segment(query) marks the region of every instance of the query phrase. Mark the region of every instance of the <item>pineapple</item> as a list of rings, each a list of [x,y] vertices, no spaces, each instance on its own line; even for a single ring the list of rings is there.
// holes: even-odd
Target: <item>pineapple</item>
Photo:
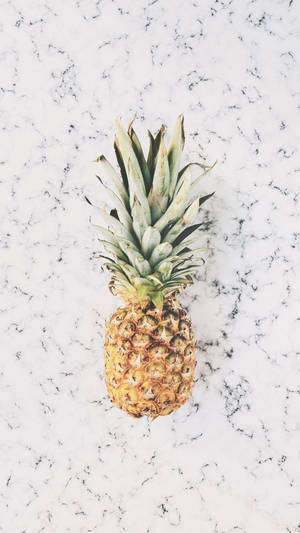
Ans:
[[[95,206],[105,225],[94,225],[100,236],[100,241],[107,254],[100,256],[105,259],[104,266],[111,271],[110,291],[120,296],[125,304],[115,311],[107,324],[105,343],[105,372],[108,394],[113,404],[134,417],[148,416],[153,419],[160,415],[168,415],[186,402],[193,386],[195,362],[194,352],[195,344],[193,329],[184,309],[178,303],[177,294],[185,287],[193,282],[192,276],[204,262],[200,254],[208,248],[200,248],[195,237],[190,235],[202,225],[195,222],[200,206],[213,195],[200,196],[198,190],[199,180],[214,167],[198,163],[189,163],[180,170],[180,162],[185,140],[183,114],[177,120],[168,149],[165,143],[165,126],[161,128],[155,137],[149,132],[150,143],[147,159],[131,122],[126,132],[118,119],[116,123],[116,134],[114,146],[120,171],[120,176],[102,154],[95,160],[101,166],[101,176],[97,176],[102,188],[112,205],[110,212]],[[196,179],[192,179],[191,164],[201,167],[201,173]],[[109,186],[102,180],[102,172],[106,175]]]

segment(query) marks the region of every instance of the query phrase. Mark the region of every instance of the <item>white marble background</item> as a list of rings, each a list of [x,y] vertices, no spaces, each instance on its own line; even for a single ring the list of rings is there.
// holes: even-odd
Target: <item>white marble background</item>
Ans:
[[[1,2],[0,32],[1,180],[1,249],[0,488],[0,531],[4,533],[172,533],[295,533],[300,531],[300,436],[299,267],[300,81],[299,54],[300,5],[296,0],[213,1],[153,0],[12,0]],[[111,406],[104,386],[102,345],[106,318],[117,304],[106,288],[108,277],[100,272],[97,240],[88,222],[90,214],[82,193],[98,195],[93,159],[102,152],[112,157],[113,117],[120,114],[126,122],[137,114],[137,130],[146,139],[145,128],[157,129],[162,121],[172,126],[179,112],[185,113],[187,160],[200,156],[220,163],[203,185],[203,194],[217,190],[204,215],[212,222],[215,250],[198,276],[198,282],[181,299],[191,313],[198,340],[197,382],[190,402],[171,416],[150,422],[145,419],[133,420]]]

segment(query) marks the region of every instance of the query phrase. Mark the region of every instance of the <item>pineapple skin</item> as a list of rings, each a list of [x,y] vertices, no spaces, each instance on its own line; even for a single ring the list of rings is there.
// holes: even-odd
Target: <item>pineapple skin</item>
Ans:
[[[113,404],[135,418],[147,416],[153,419],[159,416],[167,415],[176,410],[185,403],[190,395],[194,380],[194,370],[196,363],[194,355],[195,347],[193,329],[184,309],[178,304],[176,296],[164,300],[162,309],[156,308],[152,302],[132,302],[123,307],[119,307],[113,314],[107,324],[105,342],[105,376],[108,393]]]

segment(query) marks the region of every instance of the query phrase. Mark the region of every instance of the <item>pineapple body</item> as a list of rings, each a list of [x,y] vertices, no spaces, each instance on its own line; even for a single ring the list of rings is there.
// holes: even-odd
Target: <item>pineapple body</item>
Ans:
[[[144,416],[155,418],[160,415],[167,415],[174,411],[186,402],[190,394],[194,379],[194,370],[195,364],[193,330],[185,312],[175,297],[166,299],[161,309],[150,302],[133,302],[116,310],[107,324],[105,344],[105,362],[106,384],[110,398],[114,405],[125,411],[132,416],[138,418]]]

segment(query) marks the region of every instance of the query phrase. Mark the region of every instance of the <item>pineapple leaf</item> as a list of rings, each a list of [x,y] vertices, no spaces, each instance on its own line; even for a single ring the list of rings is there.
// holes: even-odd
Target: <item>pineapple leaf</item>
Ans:
[[[104,267],[115,272],[119,275],[124,275],[122,270],[120,266],[110,260],[103,264],[103,268]],[[126,278],[127,280],[127,277]]]
[[[131,233],[119,220],[107,213],[104,209],[94,205],[90,201],[87,197],[85,197],[87,201],[100,215],[103,220],[107,225],[109,227],[113,228],[116,233],[126,239],[133,241],[133,237]]]
[[[177,280],[173,280],[173,279],[164,283],[164,288],[167,292],[168,289],[172,289],[172,292],[177,289],[178,290],[183,289],[181,288],[189,284],[192,284],[193,282],[192,278],[190,276],[190,279],[177,277],[179,278],[175,279]]]
[[[178,250],[178,255],[181,255],[187,252],[191,252],[192,250],[192,249],[185,246],[179,251]]]
[[[163,242],[171,242],[172,244],[175,239],[181,232],[185,226],[183,222],[182,218],[174,224],[170,224],[167,228],[168,231],[166,231],[162,232],[163,240]]]
[[[119,271],[115,269],[111,269],[108,265],[107,268],[113,272],[113,274],[111,278],[111,285],[115,286],[117,282],[117,284],[119,284],[126,289],[126,292],[132,292],[132,286],[130,280],[124,272],[120,269],[120,271]]]
[[[174,196],[176,196],[176,195],[181,188],[185,181],[187,177],[187,175],[190,179],[189,192],[190,190],[192,177],[191,176],[191,171],[189,166],[188,166],[184,173],[178,179],[175,189]]]
[[[150,265],[148,261],[142,257],[137,257],[135,260],[135,266],[139,272],[141,276],[146,276],[150,274],[152,270]]]
[[[92,224],[92,225],[104,238],[107,241],[114,245],[118,245],[118,241],[114,234],[109,230],[101,226],[96,224]]]
[[[135,277],[133,281],[135,287],[138,295],[138,298],[141,300],[145,299],[149,293],[153,290],[153,285],[150,280],[143,278],[145,277]]]
[[[205,261],[202,257],[201,259],[201,263],[194,263],[181,269],[182,268],[176,267],[174,269],[174,273],[175,271],[174,278],[179,274],[182,275],[189,273],[197,272],[197,271],[199,267],[204,265],[205,263]]]
[[[129,182],[130,194],[131,208],[134,204],[135,198],[139,201],[142,207],[144,213],[145,221],[147,222],[146,226],[151,225],[151,216],[149,204],[145,193],[145,189],[144,182],[140,178],[140,173],[137,169],[136,165],[132,164],[131,157],[128,160],[128,176]]]
[[[117,145],[121,154],[126,171],[128,182],[131,204],[132,204],[134,191],[139,196],[141,190],[144,196],[146,195],[144,180],[143,175],[130,138],[123,128],[119,120],[117,119],[115,120],[117,133],[116,138]],[[134,184],[132,181],[132,176],[134,176]],[[138,191],[136,190],[138,186]]]
[[[195,194],[196,191],[199,183],[202,179],[204,177],[214,168],[217,163],[217,161],[215,161],[210,167],[206,168],[206,170],[192,182],[191,189],[191,195]]]
[[[200,206],[211,197],[214,193],[209,194],[203,197],[197,198],[192,202],[186,210],[183,216],[177,223],[173,225],[170,229],[164,236],[163,241],[173,242],[173,246],[176,239],[176,244],[180,244],[178,243],[182,241],[177,242],[177,239],[182,232],[186,229],[186,226],[190,225],[195,219],[197,215]],[[191,233],[187,233],[187,237],[188,235]]]
[[[147,159],[147,163],[150,173],[151,176],[153,176],[154,165],[154,161],[155,143],[154,138],[150,130],[148,130],[149,142],[149,147]]]
[[[165,130],[161,130],[160,145],[151,189],[148,198],[152,216],[152,221],[155,222],[159,219],[166,209],[168,202],[168,193],[170,182],[169,165],[167,152],[164,141]]]
[[[148,221],[144,210],[141,204],[137,198],[135,195],[132,208],[133,224],[133,228],[138,239],[141,244],[143,236],[144,235],[147,229],[148,225]]]
[[[160,309],[162,309],[164,300],[164,297],[161,291],[157,291],[149,293],[150,300],[152,301],[154,305]]]
[[[138,138],[132,126],[133,121],[129,124],[128,133],[131,140],[133,148],[140,166],[144,179],[146,193],[148,193],[150,189],[151,185],[151,177],[148,165],[145,158],[142,147]]]
[[[127,260],[127,258],[121,249],[116,245],[106,240],[97,239],[103,245],[104,249],[116,256],[119,259]]]
[[[160,244],[153,250],[149,260],[150,264],[154,267],[156,264],[170,255],[172,251],[172,246],[169,242],[165,242]]]
[[[135,263],[137,258],[141,259],[139,260],[144,260],[144,258],[137,248],[132,242],[122,238],[119,238],[118,241],[119,245],[122,250],[126,255],[134,268],[136,266]]]
[[[120,171],[123,184],[124,187],[127,192],[127,196],[129,194],[129,190],[128,179],[124,162],[118,145],[117,139],[115,138],[114,144],[114,148],[116,157]],[[129,204],[129,199],[128,202]]]
[[[190,250],[194,250],[191,247],[199,243],[199,238],[203,238],[204,237],[208,238],[213,236],[213,234],[211,233],[205,232],[201,232],[201,236],[200,234],[199,236],[180,243],[176,246],[174,246],[173,251],[174,254],[181,254],[186,247]],[[206,250],[210,251],[214,249],[212,248],[203,248],[203,250]]]
[[[185,139],[184,132],[184,120],[183,115],[179,115],[173,133],[170,145],[168,151],[168,155],[170,171],[170,182],[169,199],[172,200],[177,182],[180,162],[181,156],[184,146]]]
[[[151,177],[154,175],[156,164],[157,157],[162,133],[165,129],[164,125],[163,124],[155,137],[155,139],[149,130],[148,131],[149,139],[150,143],[149,146],[149,150],[147,158],[147,162]]]
[[[148,280],[152,281],[153,285],[158,288],[162,286],[163,284],[157,276],[157,274],[150,274],[152,275],[148,275],[147,278]]]
[[[178,174],[178,179],[180,178],[187,168],[194,165],[198,166],[204,170],[210,169],[213,168],[214,164],[213,166],[207,165],[197,162],[193,162],[189,163],[182,168]]]
[[[128,230],[131,230],[132,226],[132,220],[128,212],[124,206],[124,205],[120,199],[110,188],[106,186],[98,175],[96,175],[96,176],[105,192],[111,203],[116,206],[117,211],[119,220],[120,220]]]
[[[185,212],[182,220],[184,225],[187,225],[193,223],[196,219],[199,208],[199,206],[200,198],[198,197],[189,205]]]
[[[176,222],[183,214],[186,207],[191,181],[191,174],[189,168],[186,172],[184,180],[181,186],[173,200],[164,214],[153,226],[162,231],[166,225],[170,222]]]
[[[94,161],[101,164],[103,171],[107,177],[110,184],[113,184],[113,186],[122,200],[124,204],[127,209],[129,208],[129,199],[127,190],[121,180],[119,176],[111,164],[106,160],[105,156],[101,155]]]
[[[136,268],[131,265],[129,265],[127,261],[119,261],[120,266],[125,275],[127,276],[130,281],[132,279],[139,274]]]
[[[148,226],[145,231],[142,237],[141,248],[142,246],[142,251],[145,257],[148,258],[151,254],[154,248],[160,243],[161,239],[161,235],[159,231],[155,228],[151,226]]]
[[[210,198],[216,193],[214,192],[212,193],[211,193],[205,196],[201,197],[200,196],[199,203],[199,207]]]
[[[143,277],[135,277],[134,279],[134,283],[135,287],[137,287],[141,285],[148,288],[149,289],[153,287],[153,283],[147,279]]]
[[[187,259],[181,259],[181,257],[179,256],[171,255],[173,256],[168,256],[167,259],[164,259],[155,265],[156,270],[160,271],[159,270],[162,264],[167,261],[167,262],[172,264],[173,266],[173,268],[178,264],[183,262]]]
[[[174,266],[173,263],[167,260],[166,261],[162,261],[157,269],[157,270],[159,273],[161,281],[164,282],[169,280]]]
[[[195,244],[199,243],[198,242],[198,237],[187,240],[189,241],[182,242],[177,245],[173,247],[173,252],[176,256],[176,254],[180,254],[184,248],[188,247],[189,248]]]
[[[116,264],[116,261],[112,258],[109,256],[107,256],[103,254],[99,253],[98,256],[98,257],[106,260],[114,264]]]
[[[202,223],[198,223],[190,226],[186,228],[177,236],[173,242],[173,246],[176,246],[180,243],[192,233],[202,225]]]

